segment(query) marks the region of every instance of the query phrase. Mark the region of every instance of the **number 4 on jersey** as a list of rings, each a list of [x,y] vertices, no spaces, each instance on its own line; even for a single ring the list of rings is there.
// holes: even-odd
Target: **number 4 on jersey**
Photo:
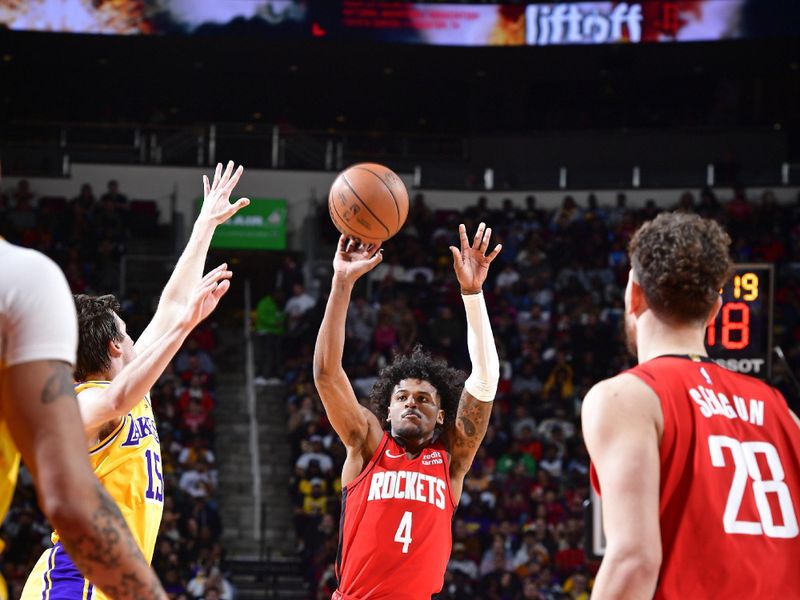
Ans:
[[[409,546],[412,541],[411,533],[412,527],[412,511],[406,511],[402,517],[395,535],[394,540],[395,542],[403,544],[402,553],[408,553]]]

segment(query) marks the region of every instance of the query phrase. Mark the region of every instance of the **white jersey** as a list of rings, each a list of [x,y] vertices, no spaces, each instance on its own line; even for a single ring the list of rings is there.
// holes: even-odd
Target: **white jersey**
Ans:
[[[78,337],[77,319],[74,301],[63,273],[53,261],[37,251],[18,247],[0,238],[0,372],[9,366],[39,360],[60,360],[74,365],[76,360]]]

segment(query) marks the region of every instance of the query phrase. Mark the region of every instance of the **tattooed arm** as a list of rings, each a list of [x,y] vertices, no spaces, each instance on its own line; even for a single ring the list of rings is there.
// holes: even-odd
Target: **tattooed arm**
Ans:
[[[469,469],[487,430],[491,415],[493,403],[479,400],[473,396],[465,389],[462,393],[459,403],[455,425],[449,434],[446,441],[451,456],[450,461],[450,477],[453,494],[456,499],[460,498],[464,479]]]
[[[467,319],[467,341],[472,368],[472,372],[466,381],[459,403],[455,425],[445,439],[450,452],[450,476],[453,493],[456,499],[460,498],[464,478],[470,467],[488,427],[499,377],[499,362],[485,302],[482,293],[482,286],[488,274],[488,267],[502,249],[499,244],[486,256],[492,231],[482,222],[478,228],[471,246],[464,225],[459,225],[460,249],[451,245],[456,276],[460,285]]]
[[[117,599],[167,599],[163,589],[154,573],[139,550],[118,508],[94,475],[87,457],[82,424],[73,388],[71,368],[66,362],[54,360],[37,360],[9,366],[0,373],[0,411],[7,423],[13,439],[33,477],[42,510],[60,535],[62,544],[81,572],[110,597]]]

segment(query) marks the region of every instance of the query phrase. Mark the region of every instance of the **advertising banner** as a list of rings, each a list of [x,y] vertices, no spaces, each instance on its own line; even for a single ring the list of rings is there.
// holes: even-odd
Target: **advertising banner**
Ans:
[[[211,243],[211,248],[242,249],[282,250],[287,247],[287,201],[282,199],[257,199],[251,199],[250,204],[237,212],[233,217],[223,224],[217,227]],[[198,198],[198,210],[203,198]]]
[[[402,2],[381,2],[374,0],[342,0],[340,20],[331,25],[331,37],[419,44],[460,46],[488,46],[521,45],[525,44],[525,6],[515,5],[417,4]]]

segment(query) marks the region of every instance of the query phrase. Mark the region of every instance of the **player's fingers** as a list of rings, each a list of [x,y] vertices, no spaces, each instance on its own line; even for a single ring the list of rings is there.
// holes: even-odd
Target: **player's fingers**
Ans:
[[[228,192],[232,191],[238,182],[243,172],[243,167],[241,164],[235,171],[228,182],[226,184],[226,189]],[[234,165],[232,160],[229,165],[229,170]]]
[[[454,266],[461,262],[461,252],[454,246],[450,246],[449,249],[450,249],[453,256],[453,258]]]
[[[341,234],[339,240],[338,247],[339,251],[345,252],[347,247],[348,239],[344,234]]]
[[[487,257],[488,262],[490,262],[490,263],[495,259],[502,249],[502,244],[497,244],[493,250]]]
[[[483,254],[487,251],[492,231],[490,227],[487,227],[483,234],[481,242],[479,248],[480,253]]]
[[[383,258],[383,252],[381,251],[377,251],[369,260],[368,262],[370,263],[371,267],[381,262]]]
[[[218,285],[216,281],[211,281],[209,282],[204,282],[201,286],[197,288],[196,293],[194,299],[194,303],[200,303],[211,294],[212,294],[217,285]]]
[[[251,201],[247,198],[240,198],[238,201],[230,205],[230,208],[228,212],[230,217],[241,209],[249,205]]]
[[[230,289],[230,282],[227,278],[217,285],[215,289],[212,292],[213,297],[218,300]]]
[[[201,281],[202,284],[215,280],[219,277],[220,273],[224,272],[227,268],[227,263],[223,263],[216,267],[207,273]]]
[[[217,266],[211,270],[206,274],[205,278],[213,278],[214,275],[218,272],[227,268],[227,263],[221,263],[221,264]]]
[[[216,188],[219,182],[220,178],[222,174],[222,163],[217,163],[217,164],[212,185],[212,189]]]
[[[205,296],[212,291],[223,281],[229,280],[232,276],[232,272],[227,270],[218,271],[216,270],[208,274],[214,277],[206,277],[201,283],[199,290],[200,295]]]
[[[478,250],[480,246],[486,226],[485,223],[481,222],[478,227],[473,241],[472,248]]]
[[[233,161],[228,161],[220,180],[220,187],[227,190],[227,186],[229,179],[230,179],[234,164]]]
[[[208,178],[205,174],[202,178],[203,182],[204,198],[208,196],[210,191],[210,186]]]
[[[356,247],[356,243],[351,239],[349,237],[347,243],[345,252],[350,252]]]
[[[469,243],[466,231],[466,226],[463,224],[459,224],[459,233],[461,249],[461,252],[465,252],[469,247]]]
[[[368,257],[371,259],[380,251],[381,247],[381,243],[380,242],[376,244],[370,244],[368,247]]]

